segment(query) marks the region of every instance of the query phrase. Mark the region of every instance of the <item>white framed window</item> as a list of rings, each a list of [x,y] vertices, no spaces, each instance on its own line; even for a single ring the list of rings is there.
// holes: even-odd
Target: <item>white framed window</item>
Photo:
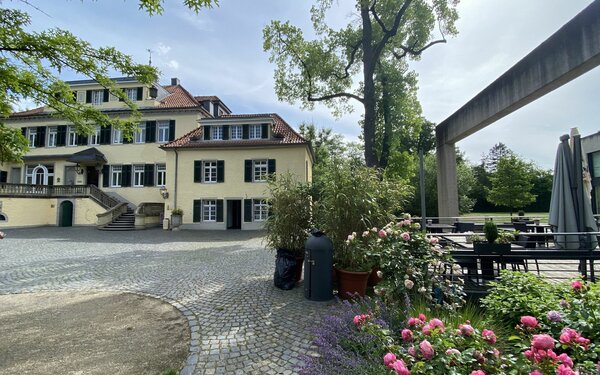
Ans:
[[[136,187],[143,187],[144,185],[144,165],[134,165],[133,168],[133,186]]]
[[[115,144],[122,144],[123,141],[122,130],[120,129],[113,128],[112,135],[112,143]]]
[[[157,164],[156,167],[156,186],[165,186],[166,184],[166,165],[164,164]]]
[[[266,221],[268,217],[268,205],[266,200],[264,199],[254,199],[253,202],[253,221]]]
[[[110,185],[112,187],[121,187],[122,185],[122,166],[120,165],[113,165],[111,166]]]
[[[90,135],[89,142],[90,145],[99,145],[100,135],[100,126],[96,126],[95,128],[95,132]]]
[[[68,129],[68,140],[67,145],[70,146],[77,146],[77,135],[73,126],[69,126]]]
[[[256,182],[266,182],[268,178],[268,160],[253,160],[253,181]]]
[[[146,135],[146,124],[144,123],[145,124],[140,124],[138,125],[139,131],[135,132],[134,138],[134,142],[137,143],[145,143]]]
[[[27,137],[29,144],[27,145],[31,148],[35,148],[36,144],[37,136],[37,128],[32,127],[28,127],[30,128],[27,128]]]
[[[159,121],[157,126],[158,130],[158,143],[165,143],[169,141],[169,121]]]
[[[48,132],[47,147],[56,147],[57,143],[57,127],[55,126],[48,128]]]
[[[93,90],[91,93],[91,104],[96,105],[100,105],[103,103],[104,95],[104,90]]]
[[[241,125],[234,125],[230,127],[230,130],[231,134],[230,139],[235,140],[244,138],[243,137],[243,126]]]
[[[250,125],[249,128],[249,138],[252,139],[258,139],[262,138],[262,126],[260,125]]]
[[[214,140],[222,140],[223,138],[223,130],[222,126],[212,126],[210,127],[211,133],[211,139]]]
[[[37,165],[27,165],[25,169],[25,176],[26,184],[45,185],[53,185],[54,169],[54,165],[43,165],[39,164]]]
[[[209,222],[216,222],[216,211],[217,207],[216,200],[203,200],[202,203],[202,221]]]
[[[126,95],[128,99],[132,101],[136,101],[137,99],[137,88],[128,88],[124,89]]]
[[[203,161],[203,182],[208,183],[216,183],[217,181],[217,162],[215,161]]]

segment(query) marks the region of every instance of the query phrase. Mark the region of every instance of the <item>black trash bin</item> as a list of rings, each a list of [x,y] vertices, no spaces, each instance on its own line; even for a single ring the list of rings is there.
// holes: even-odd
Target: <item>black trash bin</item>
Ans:
[[[310,236],[305,243],[304,278],[304,286],[305,298],[314,301],[326,301],[333,298],[333,281],[332,277],[333,259],[333,246],[331,240],[322,232],[316,229],[313,229]]]

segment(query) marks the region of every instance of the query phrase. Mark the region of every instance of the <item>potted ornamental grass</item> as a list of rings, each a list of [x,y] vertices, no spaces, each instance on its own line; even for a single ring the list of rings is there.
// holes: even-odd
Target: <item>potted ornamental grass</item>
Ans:
[[[298,182],[290,172],[277,175],[278,176],[269,180],[269,190],[271,198],[269,198],[269,215],[264,227],[266,231],[265,241],[268,248],[277,250],[278,256],[285,255],[296,259],[295,278],[296,283],[301,279],[304,256],[304,245],[307,240],[312,221],[310,187],[306,184]]]

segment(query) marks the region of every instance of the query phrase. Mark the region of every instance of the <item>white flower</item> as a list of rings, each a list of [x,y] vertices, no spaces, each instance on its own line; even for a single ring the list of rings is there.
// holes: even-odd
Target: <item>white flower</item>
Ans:
[[[374,227],[370,230],[373,232],[378,232],[378,229],[375,227]]]
[[[352,241],[354,239],[352,235],[348,235],[347,240],[348,241]]]
[[[383,276],[383,272],[379,270],[376,272],[378,278],[382,278]]]
[[[420,229],[421,229],[421,225],[419,223],[415,223],[414,225],[417,230]]]
[[[426,288],[422,286],[422,288],[421,286],[418,290],[419,293],[424,293],[426,292]]]
[[[365,231],[362,233],[362,237],[367,237],[368,236],[370,232],[369,231]]]
[[[408,279],[404,281],[404,286],[408,289],[410,290],[411,289],[414,287],[414,282]]]
[[[391,234],[392,233],[392,229],[390,228],[388,228],[385,230],[387,234]]]

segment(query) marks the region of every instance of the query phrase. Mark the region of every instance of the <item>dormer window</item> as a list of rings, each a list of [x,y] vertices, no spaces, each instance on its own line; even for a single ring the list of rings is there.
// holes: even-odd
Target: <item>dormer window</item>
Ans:
[[[137,99],[137,88],[126,88],[125,91],[125,93],[128,99],[132,101],[136,101]]]
[[[262,126],[260,125],[250,125],[249,130],[249,139],[261,139],[262,137]]]
[[[221,126],[211,126],[211,139],[214,140],[222,140],[223,138],[223,127]]]
[[[231,136],[230,134],[230,139],[235,140],[243,139],[243,126],[241,125],[232,125],[234,126],[230,126]]]
[[[104,94],[104,90],[95,90],[91,91],[91,104],[95,105],[99,105],[103,103]]]

